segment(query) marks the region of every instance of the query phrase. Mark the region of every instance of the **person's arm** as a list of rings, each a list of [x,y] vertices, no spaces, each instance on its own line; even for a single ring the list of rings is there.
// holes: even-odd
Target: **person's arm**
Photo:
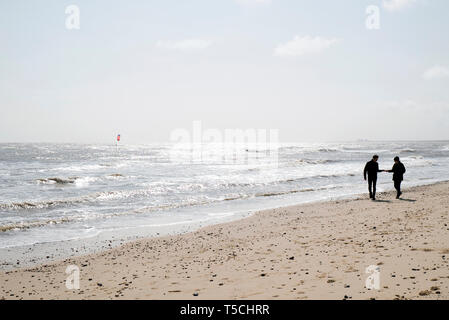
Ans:
[[[376,161],[377,172],[382,172],[385,170],[381,170],[379,169],[379,165]]]
[[[366,175],[368,168],[367,169],[368,165],[368,162],[365,166],[364,170],[363,174],[364,172],[364,180],[367,180]]]

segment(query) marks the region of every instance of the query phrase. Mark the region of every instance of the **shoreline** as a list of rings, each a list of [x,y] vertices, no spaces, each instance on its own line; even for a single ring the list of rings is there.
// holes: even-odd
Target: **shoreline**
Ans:
[[[285,198],[270,204],[263,204],[256,208],[250,205],[247,209],[242,208],[240,204],[236,211],[227,212],[217,217],[206,220],[200,220],[177,225],[170,224],[165,225],[134,227],[112,230],[103,231],[96,235],[92,236],[72,239],[44,242],[7,247],[0,248],[0,271],[10,271],[36,267],[40,265],[61,261],[86,255],[100,253],[120,246],[132,242],[147,239],[152,239],[160,237],[181,235],[199,230],[205,227],[231,222],[236,222],[256,214],[261,211],[286,208],[309,204],[315,204],[332,201],[355,199],[359,197],[363,197],[366,193],[350,193],[346,194],[314,198],[310,200],[298,202],[294,200]],[[418,185],[412,183],[408,189],[417,187],[449,182],[449,180],[444,180],[440,181],[433,181]],[[394,191],[392,186],[384,187],[386,186],[378,185],[379,194]],[[287,202],[287,204],[277,205],[283,202]],[[207,208],[202,208],[203,211],[207,211]]]
[[[223,223],[237,221],[253,214],[255,212],[241,213],[240,212],[232,215],[216,218],[212,218],[207,221],[194,221],[188,224],[170,225],[166,225],[154,227],[143,227],[139,228],[133,227],[118,230],[101,232],[100,234],[90,237],[66,240],[37,243],[12,247],[0,248],[0,272],[5,271],[11,271],[32,268],[41,265],[61,261],[72,258],[80,257],[91,254],[97,254],[136,241],[147,239],[152,239],[169,236],[174,236],[194,232],[205,227]],[[137,231],[132,235],[123,231],[129,229]],[[230,216],[234,218],[229,220]]]
[[[244,209],[240,208],[236,211],[228,212],[220,217],[207,220],[193,221],[190,223],[175,225],[165,225],[153,227],[132,227],[108,231],[104,231],[94,236],[89,237],[56,241],[44,242],[8,247],[0,248],[0,271],[9,271],[35,267],[43,264],[55,262],[90,254],[100,253],[134,241],[158,238],[168,236],[175,236],[197,231],[205,227],[231,222],[235,222],[249,217],[262,211],[307,204],[327,202],[335,200],[352,199],[362,195],[360,194],[346,194],[338,196],[331,196],[324,198],[319,198],[302,202],[290,203],[284,206],[274,205],[261,205],[258,209],[250,208]],[[133,230],[132,236],[124,230]],[[287,199],[278,199],[278,202],[287,201]],[[201,208],[204,211],[208,209]]]
[[[408,229],[411,235],[403,234],[400,244],[404,247],[403,239],[412,235],[421,238],[413,231],[423,223],[407,213],[419,204],[418,214],[431,208],[429,212],[444,211],[433,220],[448,218],[444,206],[435,207],[435,200],[444,201],[444,196],[431,199],[421,196],[423,192],[434,194],[443,193],[449,199],[449,182],[440,182],[435,184],[412,187],[404,190],[404,196],[417,198],[409,200],[392,200],[392,191],[379,194],[379,201],[372,202],[359,195],[346,199],[323,201],[255,212],[248,217],[223,223],[206,226],[194,231],[176,235],[139,239],[105,251],[84,255],[29,268],[0,271],[1,286],[0,297],[7,299],[28,298],[95,299],[135,298],[150,299],[194,299],[197,292],[199,299],[260,299],[292,299],[323,298],[327,299],[356,298],[449,298],[449,276],[446,254],[449,260],[449,227],[441,231],[440,239],[433,236],[430,240],[444,243],[439,248],[413,248],[411,259],[424,259],[432,253],[441,255],[434,262],[435,271],[430,268],[424,274],[442,270],[441,266],[445,264],[445,272],[428,281],[430,286],[423,286],[419,292],[412,292],[418,285],[418,271],[408,271],[414,275],[401,279],[411,281],[410,288],[401,294],[391,294],[399,291],[387,285],[379,291],[363,291],[365,274],[359,265],[369,252],[371,265],[394,267],[390,260],[393,254],[383,255],[381,249],[394,252],[400,260],[402,250],[384,245],[385,239],[405,231],[400,226],[401,216],[404,212],[417,227]],[[81,290],[67,290],[65,286],[65,267],[69,264],[79,265],[81,274]],[[376,224],[389,219],[391,214],[396,217],[390,227],[396,229],[393,233],[377,234],[379,228],[367,229],[367,224]],[[348,228],[343,211],[347,211],[358,221],[365,233],[358,233]],[[347,251],[346,246],[354,247],[354,243],[370,249],[359,253],[351,261],[348,257],[355,252]],[[330,276],[332,270],[341,276],[347,274],[348,278],[340,288],[336,288],[339,276]],[[370,211],[380,220],[363,218],[365,210]],[[329,230],[327,218],[334,222],[335,229]],[[373,231],[373,240],[360,241]],[[333,259],[328,259],[332,247],[337,254]],[[312,279],[312,268],[319,274]],[[223,265],[235,271],[237,275],[226,270]],[[378,257],[371,257],[373,250],[378,252]],[[421,244],[425,247],[431,244],[429,240]],[[340,275],[342,268],[352,266]],[[405,273],[405,266],[401,266],[400,272]],[[379,261],[380,257],[391,262]],[[347,235],[355,232],[357,237]],[[358,288],[356,292],[349,288]]]

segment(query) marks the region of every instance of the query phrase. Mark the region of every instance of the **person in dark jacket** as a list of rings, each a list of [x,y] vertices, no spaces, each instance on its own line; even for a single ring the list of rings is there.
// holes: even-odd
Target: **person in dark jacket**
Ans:
[[[371,161],[367,162],[364,169],[364,176],[365,182],[367,179],[367,175],[368,177],[368,187],[371,200],[375,200],[376,191],[377,177],[377,173],[381,171],[377,162],[379,157],[376,155],[374,155]]]
[[[391,170],[387,170],[387,172],[393,173],[393,176],[394,186],[397,192],[396,200],[397,199],[399,199],[402,193],[401,190],[401,184],[403,180],[403,176],[406,171],[405,167],[398,157],[396,156],[394,159],[394,164]]]

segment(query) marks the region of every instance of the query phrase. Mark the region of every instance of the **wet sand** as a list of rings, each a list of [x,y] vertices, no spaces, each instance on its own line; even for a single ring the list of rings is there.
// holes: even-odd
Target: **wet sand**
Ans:
[[[7,299],[449,299],[449,182],[406,189],[402,200],[395,200],[393,192],[379,193],[376,203],[363,196],[353,199],[324,202],[261,211],[245,219],[207,227],[187,234],[139,240],[102,252],[49,263],[31,268],[0,272],[0,298]],[[77,265],[80,270],[80,289],[66,289],[67,265]],[[369,275],[365,272],[368,266],[379,267],[380,289],[367,289],[364,282]]]

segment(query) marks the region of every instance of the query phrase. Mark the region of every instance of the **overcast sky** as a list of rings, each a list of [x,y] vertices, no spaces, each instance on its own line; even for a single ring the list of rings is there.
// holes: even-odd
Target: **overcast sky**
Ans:
[[[123,143],[143,143],[167,141],[176,128],[190,129],[194,120],[201,120],[203,128],[278,129],[280,140],[286,142],[374,139],[386,140],[449,139],[449,0],[349,0],[345,1],[255,0],[221,0],[97,1],[93,0],[51,1],[0,0],[0,142],[113,142],[117,133],[121,133]],[[70,4],[80,8],[80,29],[66,29],[66,10]],[[378,6],[380,29],[367,29],[368,5]]]

